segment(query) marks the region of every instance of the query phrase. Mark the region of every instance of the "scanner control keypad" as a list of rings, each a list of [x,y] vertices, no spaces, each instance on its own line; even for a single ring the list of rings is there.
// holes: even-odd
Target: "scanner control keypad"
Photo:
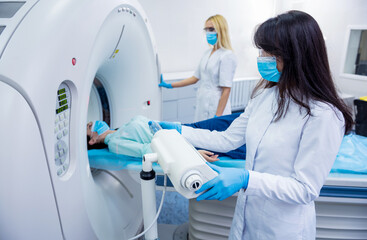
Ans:
[[[55,145],[54,150],[55,154],[54,158],[57,174],[60,177],[64,175],[67,171],[69,167],[70,163],[69,154],[69,134],[70,126],[69,128],[71,99],[70,90],[66,84],[62,83],[59,88],[57,92],[56,105],[56,112],[54,130],[55,141]]]

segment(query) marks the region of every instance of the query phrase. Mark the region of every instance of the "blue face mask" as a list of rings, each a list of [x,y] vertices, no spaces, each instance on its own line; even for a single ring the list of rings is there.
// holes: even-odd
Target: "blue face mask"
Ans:
[[[207,32],[206,34],[207,42],[211,45],[215,45],[217,41],[217,33],[215,32]]]
[[[269,81],[275,82],[279,82],[280,76],[281,76],[281,72],[278,71],[276,67],[277,66],[275,57],[258,57],[257,60],[258,70],[260,74],[262,77],[263,78]]]
[[[97,121],[99,120],[95,121],[91,129],[92,129],[92,132],[97,132],[99,136],[100,135],[104,133],[108,130],[109,130],[109,127],[106,122],[102,121]]]

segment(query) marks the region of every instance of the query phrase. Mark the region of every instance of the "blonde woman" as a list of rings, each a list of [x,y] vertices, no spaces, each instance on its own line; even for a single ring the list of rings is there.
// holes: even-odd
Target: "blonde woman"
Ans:
[[[199,121],[223,115],[231,114],[231,106],[229,98],[231,88],[237,64],[236,58],[232,50],[231,43],[229,38],[227,21],[222,15],[216,15],[210,17],[206,20],[204,30],[206,34],[207,41],[211,48],[206,51],[203,56],[197,69],[192,77],[170,84],[161,79],[160,87],[171,88],[183,87],[194,84],[200,81],[200,85],[197,92],[196,103],[195,121]]]

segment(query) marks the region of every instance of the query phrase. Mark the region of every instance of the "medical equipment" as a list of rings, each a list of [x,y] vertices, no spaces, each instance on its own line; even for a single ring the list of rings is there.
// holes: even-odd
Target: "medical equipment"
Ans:
[[[155,190],[155,173],[152,167],[153,162],[158,162],[162,168],[165,174],[169,176],[171,181],[177,192],[189,199],[199,196],[194,192],[199,189],[203,184],[217,176],[218,174],[209,167],[203,158],[190,143],[189,143],[175,130],[161,130],[156,132],[151,143],[151,147],[154,153],[146,154],[144,155],[142,164],[143,168],[140,174],[141,179],[142,195],[144,219],[144,226],[147,232],[144,239],[151,240],[158,239],[157,225],[156,222],[160,209],[156,215]]]
[[[160,74],[158,57],[149,22],[141,6],[134,0],[85,1],[63,0],[40,0],[8,1],[0,0],[0,98],[2,113],[0,120],[2,131],[0,158],[1,165],[0,172],[0,239],[126,239],[141,231],[142,223],[141,196],[138,174],[126,170],[110,173],[106,171],[92,172],[88,160],[86,144],[86,121],[104,120],[113,128],[120,126],[136,115],[143,115],[152,119],[161,119],[161,95],[158,86]]]
[[[366,239],[367,233],[367,170],[366,166],[367,162],[366,158],[367,138],[357,135],[351,134],[344,137],[337,158],[325,183],[321,190],[320,195],[315,201],[316,215],[316,239]],[[189,233],[190,239],[228,239],[237,197],[235,195],[223,201],[202,201],[190,200],[189,205]],[[233,162],[229,161],[230,167],[233,167]]]
[[[186,141],[176,130],[168,130],[164,129],[157,132],[154,136],[151,145],[153,152],[157,153],[157,160],[163,171],[170,179],[177,192],[189,199],[194,198],[199,195],[194,193],[206,182],[217,176],[217,173],[209,167],[204,159],[191,144]]]
[[[324,238],[335,239],[336,234],[343,234],[344,238],[365,234],[367,223],[366,212],[367,214],[367,182],[366,173],[361,172],[360,164],[352,166],[348,169],[345,168],[346,159],[340,162],[340,157],[346,158],[345,153],[351,148],[346,146],[352,137],[364,138],[356,135],[349,135],[344,137],[338,156],[325,185],[321,192],[320,198],[315,202],[317,219],[317,235]],[[189,231],[191,239],[228,239],[229,229],[231,224],[237,197],[235,195],[222,201],[207,201],[199,202],[194,199],[190,199],[189,210]],[[88,151],[91,166],[98,168],[112,170],[128,169],[134,171],[140,171],[141,167],[141,163],[139,159],[126,156],[114,154],[105,149]],[[220,161],[214,162],[215,166],[245,168],[245,161],[237,159],[232,159],[228,157],[220,157]],[[153,167],[157,174],[157,189],[162,190],[163,181],[162,174],[162,169],[154,162]],[[360,147],[356,147],[356,151],[350,157],[359,159]]]
[[[367,233],[367,178],[365,174],[354,174],[330,173],[320,193],[320,197],[315,200],[316,216],[316,239],[366,239]]]
[[[367,101],[366,101],[359,99],[355,99],[354,102],[356,112],[356,116],[355,125],[356,134],[367,137]]]

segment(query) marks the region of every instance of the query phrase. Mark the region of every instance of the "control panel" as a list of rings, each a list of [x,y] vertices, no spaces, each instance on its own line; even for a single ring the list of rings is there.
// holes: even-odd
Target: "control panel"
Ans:
[[[69,152],[69,135],[70,129],[69,124],[70,120],[70,116],[71,96],[69,87],[63,82],[59,87],[57,92],[56,105],[55,126],[54,130],[55,142],[55,156],[54,158],[57,171],[57,175],[60,177],[64,175],[67,171],[69,167],[70,163]]]

